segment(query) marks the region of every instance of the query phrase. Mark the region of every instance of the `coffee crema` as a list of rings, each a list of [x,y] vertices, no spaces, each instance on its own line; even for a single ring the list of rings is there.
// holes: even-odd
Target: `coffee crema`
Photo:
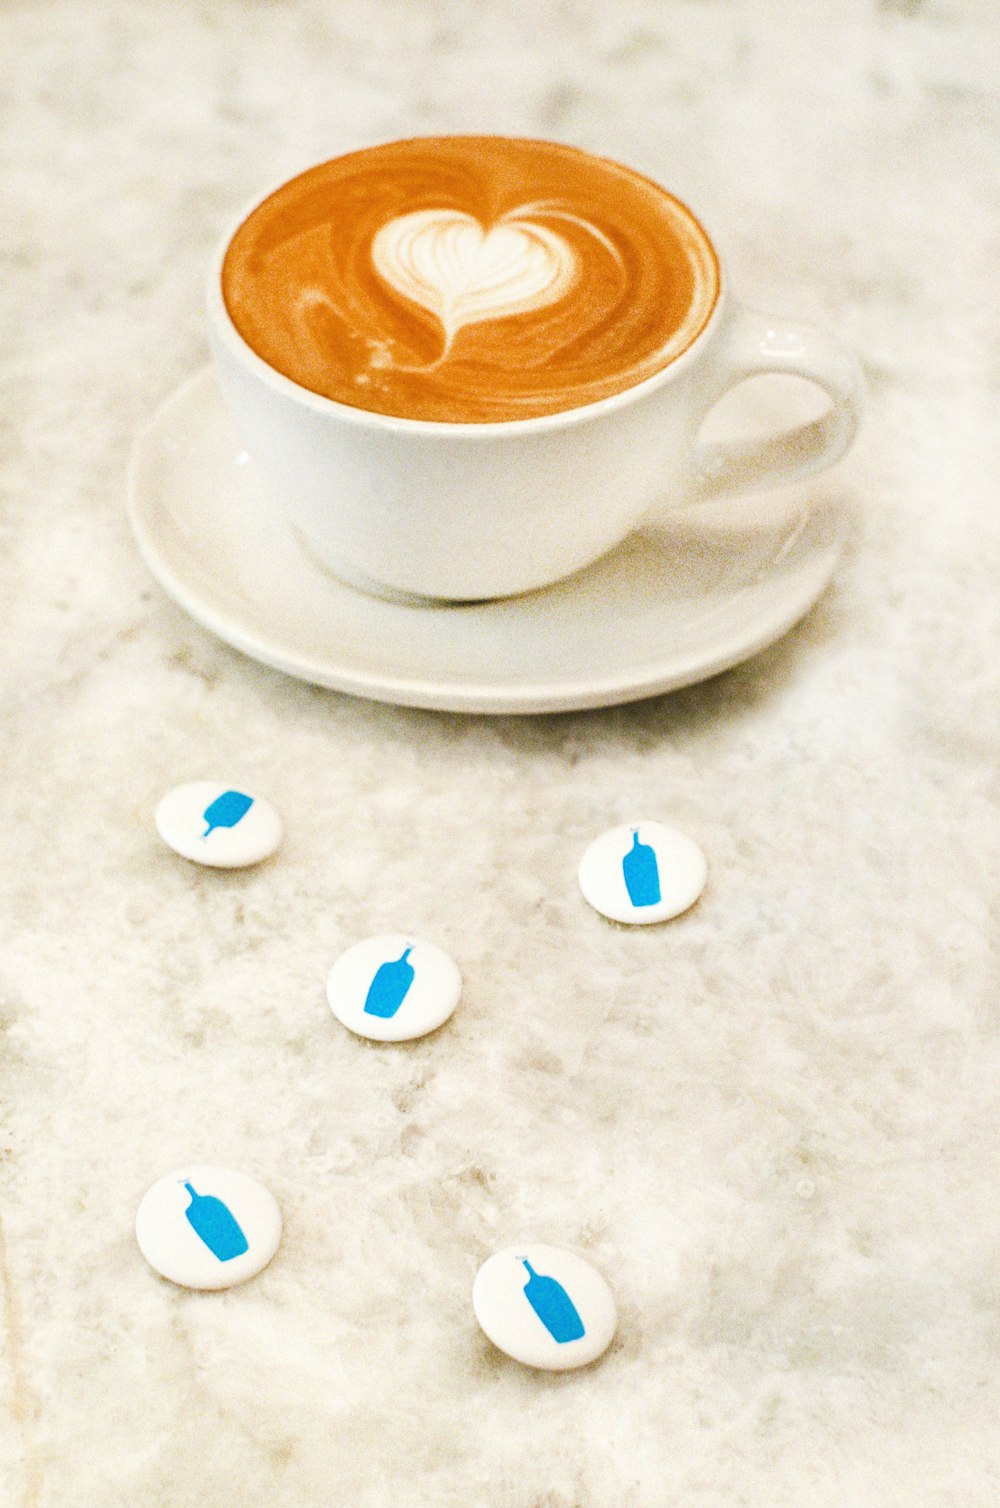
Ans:
[[[709,320],[719,296],[719,267],[712,245],[692,213],[657,184],[628,168],[565,145],[519,138],[456,136],[406,140],[361,150],[321,164],[286,183],[251,212],[229,243],[222,267],[222,292],[230,318],[243,339],[270,366],[306,389],[352,407],[418,420],[485,423],[536,417],[586,405],[632,387],[665,367],[690,346]]]

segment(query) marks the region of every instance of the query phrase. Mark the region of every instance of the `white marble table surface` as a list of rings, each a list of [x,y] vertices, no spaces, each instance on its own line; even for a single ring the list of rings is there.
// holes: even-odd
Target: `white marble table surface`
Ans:
[[[0,1500],[14,1508],[737,1508],[994,1508],[1000,1500],[997,811],[1000,16],[989,0],[617,0],[266,0],[11,1],[0,9],[3,102],[2,707]],[[709,217],[742,294],[830,324],[862,355],[872,393],[865,436],[835,476],[854,525],[837,581],[801,628],[742,668],[688,691],[617,711],[498,721],[396,709],[320,691],[258,667],[198,629],[153,583],[132,545],[124,510],[124,471],[136,427],[205,358],[201,274],[220,229],[258,187],[358,141],[465,128],[549,134],[631,162],[690,198]],[[154,1278],[133,1244],[133,1210],[150,1181],[186,1160],[231,1162],[264,1179],[284,1207],[286,1238],[272,1266],[244,1289],[196,1296]],[[620,1335],[599,1367],[553,1379],[506,1362],[474,1328],[470,1281],[490,1250],[526,1238],[577,1247],[609,1277],[621,1301]],[[462,962],[466,999],[439,1037],[388,1052],[351,1039],[328,1015],[321,986],[330,961],[355,938],[404,925],[438,940]],[[678,823],[706,847],[712,882],[697,910],[665,929],[616,929],[586,910],[574,887],[575,859],[590,836],[637,813]],[[289,836],[279,860],[247,874],[206,874],[162,850],[150,818],[162,790],[216,772],[259,784],[285,813]]]

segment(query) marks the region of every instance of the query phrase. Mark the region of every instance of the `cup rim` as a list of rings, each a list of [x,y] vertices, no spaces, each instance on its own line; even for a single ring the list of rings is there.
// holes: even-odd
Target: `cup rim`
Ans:
[[[228,347],[232,355],[275,392],[298,402],[301,406],[363,428],[433,438],[446,436],[485,440],[506,436],[541,434],[571,428],[625,408],[681,376],[700,356],[705,343],[717,330],[728,302],[728,282],[720,253],[698,214],[683,200],[649,176],[629,167],[625,170],[646,179],[677,203],[697,226],[713,256],[717,275],[717,294],[709,314],[689,344],[660,370],[632,385],[606,397],[568,409],[518,419],[475,421],[426,420],[356,407],[318,393],[289,378],[265,361],[244,338],[231,318],[222,290],[222,266],[230,244],[240,227],[258,207],[287,184],[313,168],[355,152],[403,141],[427,140],[427,136],[393,137],[336,153],[285,176],[252,198],[230,223],[211,257],[207,282],[207,312],[212,333]],[[568,147],[596,158],[601,154],[550,138],[508,136],[504,138]],[[434,133],[446,137],[500,133]],[[609,158],[617,168],[627,166]]]

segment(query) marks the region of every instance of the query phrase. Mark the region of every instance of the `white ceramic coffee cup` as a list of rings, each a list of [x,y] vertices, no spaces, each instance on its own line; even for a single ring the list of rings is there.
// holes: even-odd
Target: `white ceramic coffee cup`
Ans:
[[[720,297],[706,326],[683,354],[659,372],[620,393],[572,410],[521,420],[486,423],[448,423],[394,417],[348,406],[303,388],[265,363],[242,338],[228,315],[222,292],[221,267],[232,234],[270,190],[243,212],[212,261],[208,289],[208,333],[221,389],[250,453],[311,555],[337,576],[370,592],[460,601],[501,597],[539,588],[589,565],[637,530],[678,507],[803,479],[835,463],[850,446],[860,422],[864,387],[858,363],[848,350],[818,328],[746,310],[733,300],[723,271]],[[726,392],[746,378],[771,373],[796,375],[816,383],[831,400],[822,418],[764,440],[705,446],[697,437],[707,414]]]

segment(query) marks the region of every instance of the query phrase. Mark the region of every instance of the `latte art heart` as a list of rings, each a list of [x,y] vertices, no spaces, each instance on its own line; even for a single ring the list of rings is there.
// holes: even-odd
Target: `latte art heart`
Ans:
[[[437,316],[444,330],[446,355],[457,332],[465,325],[535,312],[565,296],[577,277],[577,259],[569,243],[547,226],[517,217],[516,211],[486,229],[474,217],[461,211],[443,208],[417,211],[393,219],[379,229],[372,243],[372,262],[379,276],[398,293]]]

